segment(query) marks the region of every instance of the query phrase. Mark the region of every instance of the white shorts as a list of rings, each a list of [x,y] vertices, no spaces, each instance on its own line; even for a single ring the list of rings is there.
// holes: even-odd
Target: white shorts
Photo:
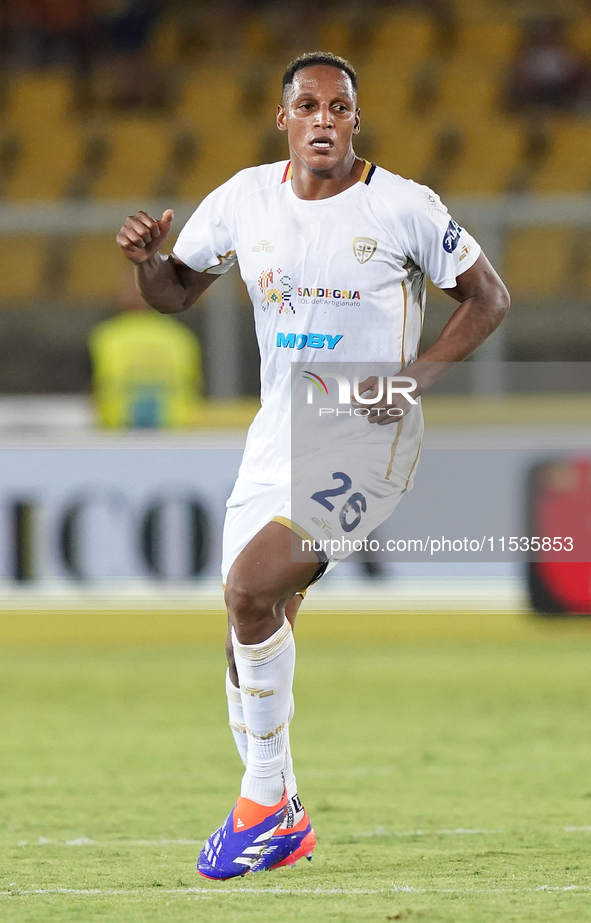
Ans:
[[[250,541],[270,522],[279,517],[280,521],[289,520],[291,512],[291,481],[274,484],[264,484],[253,482],[239,475],[226,506],[227,510],[224,524],[222,550],[222,582],[226,583],[228,573],[235,560]]]
[[[411,485],[410,481],[390,480],[384,477],[383,468],[368,467],[367,457],[358,459],[326,456],[323,452],[317,464],[306,464],[292,480],[274,484],[260,484],[239,476],[227,505],[223,536],[222,579],[225,584],[231,566],[243,549],[266,524],[277,520],[293,530],[302,541],[302,550],[315,550],[328,571],[355,550],[360,550],[359,543],[390,516]]]

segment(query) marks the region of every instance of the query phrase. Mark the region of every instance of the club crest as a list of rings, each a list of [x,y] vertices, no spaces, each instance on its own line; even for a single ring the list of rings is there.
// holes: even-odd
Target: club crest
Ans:
[[[355,237],[353,241],[353,249],[355,257],[359,263],[365,263],[373,256],[377,248],[377,241],[367,237]]]

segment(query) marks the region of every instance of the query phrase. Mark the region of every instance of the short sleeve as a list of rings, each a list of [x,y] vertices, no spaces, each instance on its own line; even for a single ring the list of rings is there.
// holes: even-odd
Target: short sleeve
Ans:
[[[416,186],[416,196],[412,196],[412,205],[407,214],[405,223],[406,227],[409,256],[426,274],[437,287],[444,288],[455,288],[457,278],[474,264],[481,252],[480,246],[468,232],[453,219],[437,194],[425,186]]]
[[[234,177],[208,195],[198,207],[181,231],[173,250],[174,255],[191,268],[199,272],[208,272],[214,274],[225,273],[236,261],[236,248],[234,240],[233,219],[235,208],[236,184]]]

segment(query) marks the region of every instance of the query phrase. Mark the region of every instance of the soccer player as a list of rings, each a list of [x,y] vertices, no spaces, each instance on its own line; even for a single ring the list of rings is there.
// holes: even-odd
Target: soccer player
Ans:
[[[229,500],[224,534],[222,571],[229,619],[227,693],[231,727],[245,767],[239,798],[223,825],[208,839],[197,863],[201,875],[221,880],[292,863],[312,853],[316,838],[298,795],[289,746],[295,652],[292,626],[305,589],[338,560],[310,550],[293,558],[293,534],[322,539],[327,511],[338,493],[345,503],[338,519],[348,533],[354,526],[363,537],[388,517],[412,482],[422,434],[421,404],[379,395],[379,379],[369,378],[358,386],[356,407],[371,399],[364,449],[355,452],[354,476],[327,468],[328,483],[318,483],[299,513],[291,509],[290,452],[290,373],[293,356],[311,366],[320,361],[371,362],[414,379],[418,396],[452,363],[465,359],[494,331],[510,307],[506,288],[472,237],[455,223],[434,192],[356,157],[352,142],[360,127],[356,73],[347,61],[328,53],[313,53],[295,59],[284,73],[282,102],[277,111],[277,127],[287,133],[291,160],[243,170],[206,197],[185,226],[170,258],[160,254],[174,216],[168,209],[158,221],[142,211],[126,220],[116,240],[135,267],[137,284],[146,302],[163,313],[177,313],[190,307],[218,276],[237,262],[252,299],[261,358],[261,408],[251,426],[237,483]],[[434,344],[419,357],[426,275],[460,304]],[[232,143],[231,126],[220,126],[220,143]]]

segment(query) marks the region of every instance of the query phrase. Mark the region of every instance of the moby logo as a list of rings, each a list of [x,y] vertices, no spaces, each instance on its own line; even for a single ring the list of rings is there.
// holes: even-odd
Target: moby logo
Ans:
[[[321,349],[326,347],[330,350],[334,349],[343,337],[343,335],[333,335],[314,333],[303,334],[287,333],[277,332],[276,346],[300,350],[307,346],[308,348]]]

